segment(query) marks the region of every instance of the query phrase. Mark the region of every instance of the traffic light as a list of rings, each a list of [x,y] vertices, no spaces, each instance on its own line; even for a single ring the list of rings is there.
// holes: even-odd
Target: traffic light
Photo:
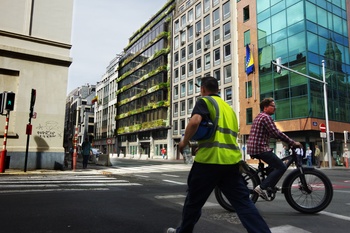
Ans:
[[[330,142],[333,142],[334,140],[334,132],[333,131],[329,131],[329,134]]]
[[[276,60],[277,65],[276,66],[276,71],[279,75],[281,73],[282,69],[279,65],[283,64],[282,63],[282,58],[280,57],[279,56]]]
[[[32,89],[31,94],[30,109],[30,118],[34,117],[33,116],[34,107],[36,98],[36,89]]]
[[[4,111],[12,111],[14,110],[15,98],[15,93],[11,92],[6,92],[0,93],[0,112],[2,115]]]

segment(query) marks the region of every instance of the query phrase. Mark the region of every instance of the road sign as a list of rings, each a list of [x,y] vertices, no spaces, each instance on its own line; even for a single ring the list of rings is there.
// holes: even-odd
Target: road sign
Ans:
[[[327,134],[326,136],[326,132],[320,132],[320,137],[322,138],[326,138]]]
[[[326,132],[326,125],[323,123],[321,123],[320,126],[320,131],[322,132]]]

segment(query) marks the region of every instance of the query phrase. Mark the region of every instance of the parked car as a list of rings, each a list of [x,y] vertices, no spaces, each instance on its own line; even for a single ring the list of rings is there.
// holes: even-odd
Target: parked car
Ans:
[[[102,153],[99,149],[95,148],[91,148],[92,154],[93,156],[94,154],[95,158],[98,158],[101,153],[102,155]]]

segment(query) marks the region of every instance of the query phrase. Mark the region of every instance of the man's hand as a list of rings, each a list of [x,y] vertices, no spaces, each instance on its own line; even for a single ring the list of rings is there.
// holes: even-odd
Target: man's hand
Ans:
[[[299,142],[295,142],[293,146],[296,147],[298,147],[302,148],[304,146]]]

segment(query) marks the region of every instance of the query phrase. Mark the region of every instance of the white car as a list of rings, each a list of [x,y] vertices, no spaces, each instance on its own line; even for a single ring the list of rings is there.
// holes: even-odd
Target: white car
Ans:
[[[99,149],[95,148],[91,148],[92,154],[96,156],[97,157],[99,157],[100,153],[101,155],[102,153]]]

